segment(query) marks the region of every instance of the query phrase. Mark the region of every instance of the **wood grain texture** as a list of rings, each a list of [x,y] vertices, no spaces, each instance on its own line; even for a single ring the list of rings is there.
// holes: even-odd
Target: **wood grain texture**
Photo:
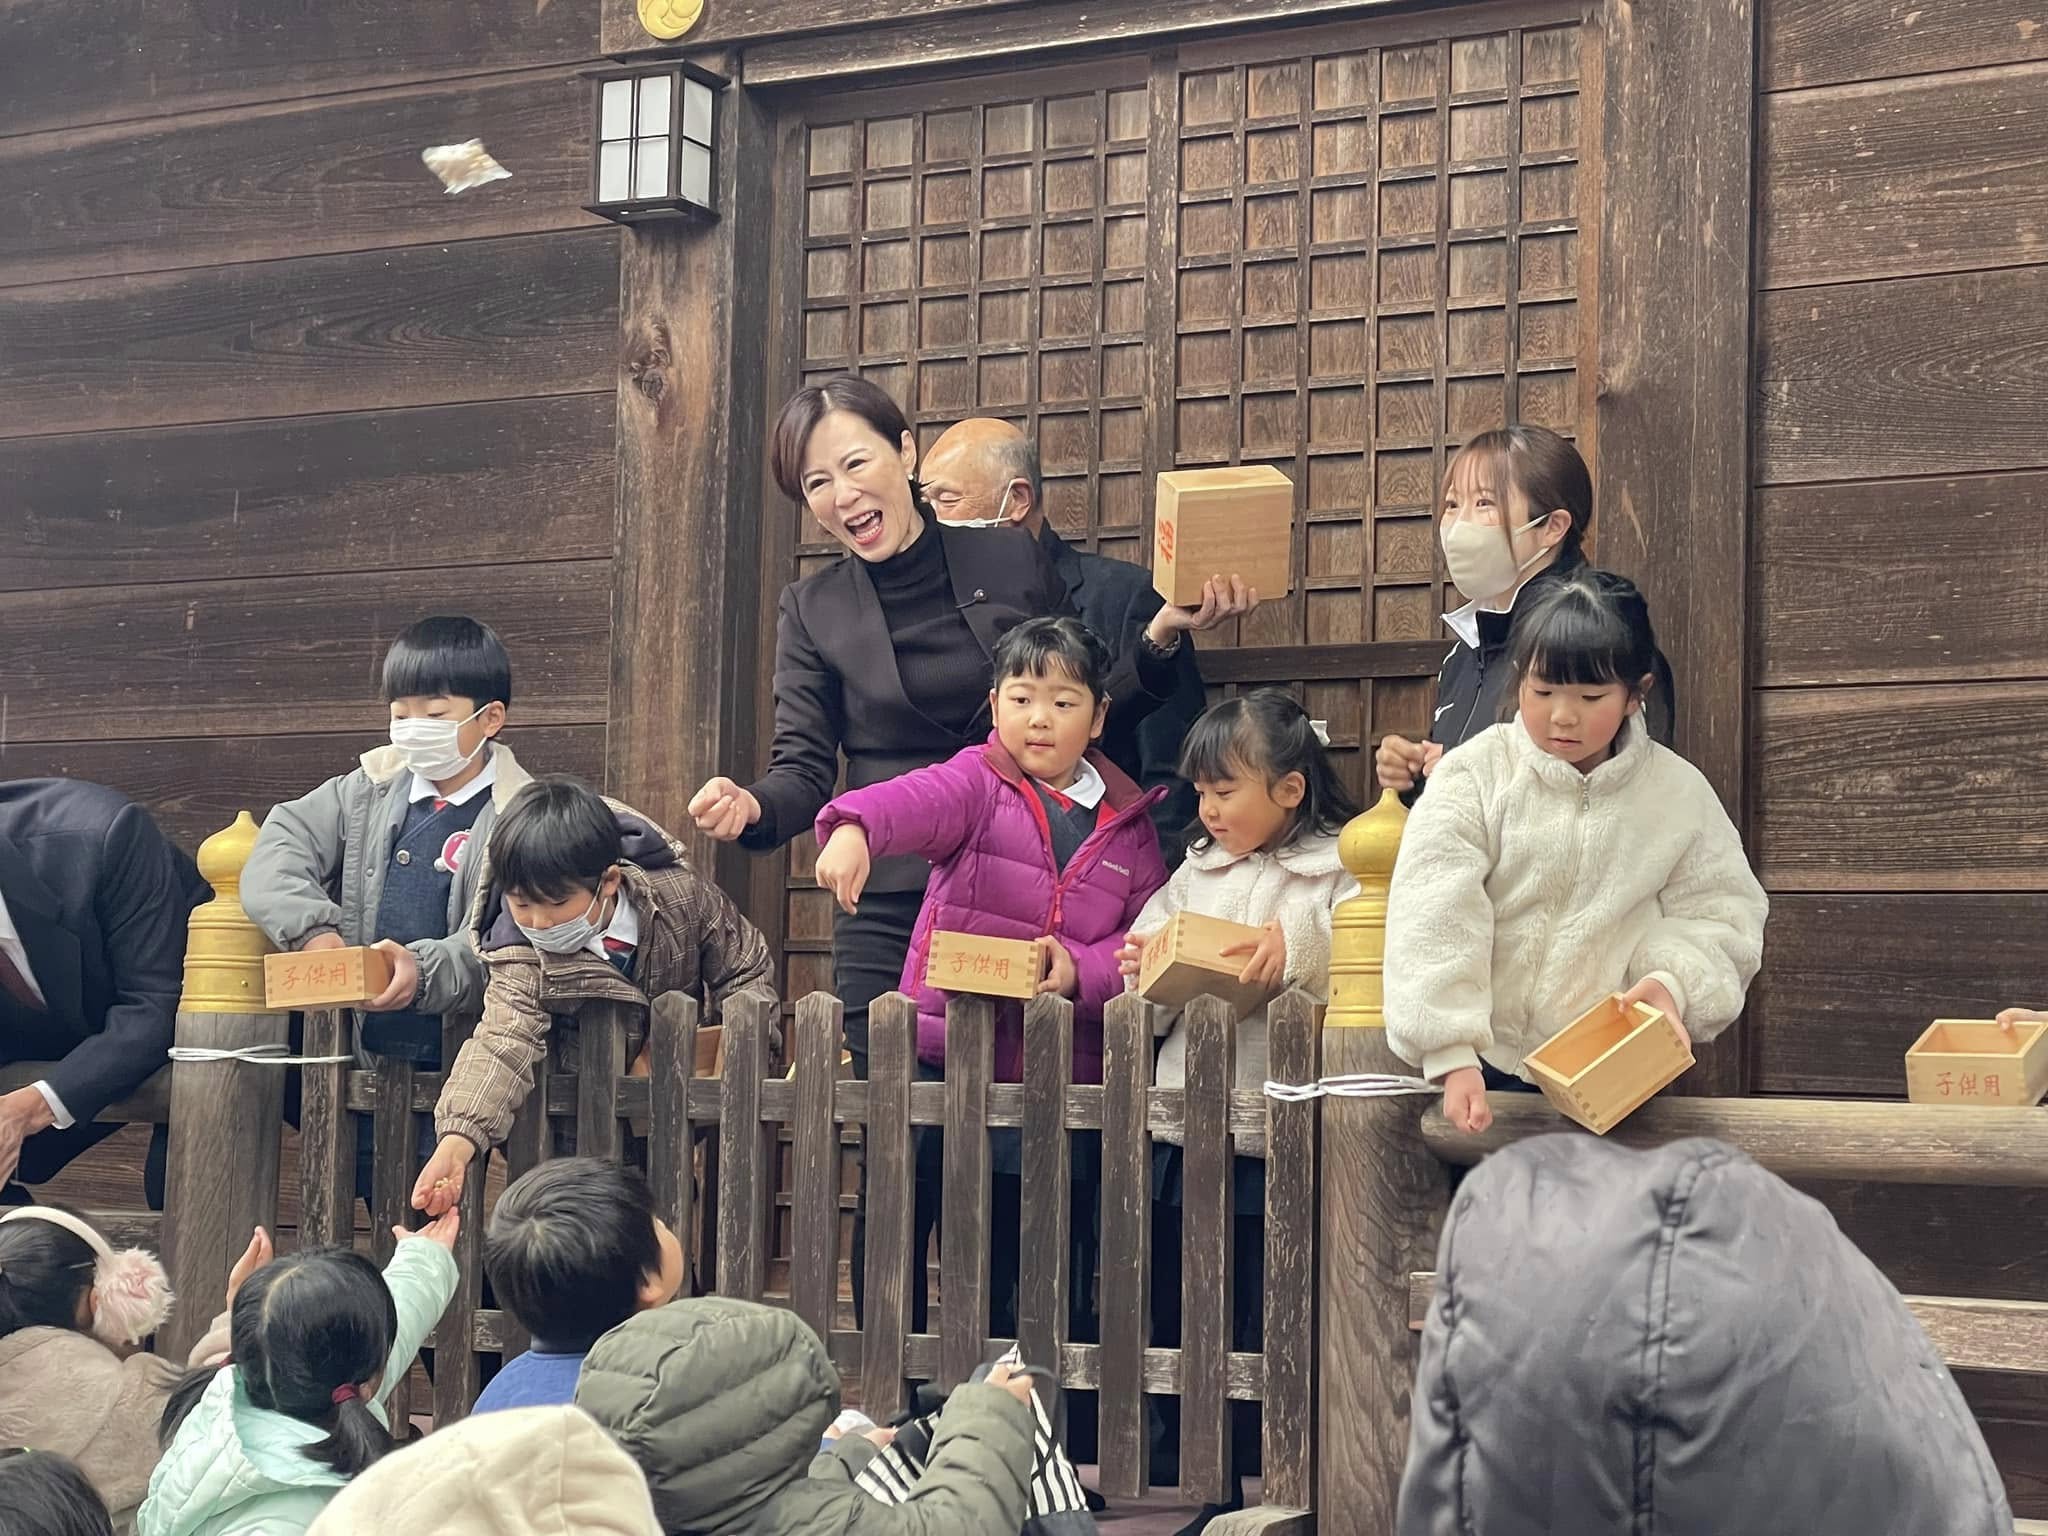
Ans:
[[[859,1361],[863,1410],[879,1422],[890,1422],[907,1403],[905,1341],[909,1333],[911,1266],[923,1256],[913,1254],[915,1172],[909,1125],[910,1086],[915,1072],[916,1003],[903,993],[891,991],[870,1005],[869,1077],[866,1085],[871,1111],[864,1135],[868,1207],[864,1281],[863,1348]]]
[[[1752,0],[1702,0],[1675,6],[1611,5],[1599,9],[1602,82],[1598,426],[1594,479],[1599,491],[1600,563],[1633,577],[1648,597],[1662,647],[1675,673],[1677,747],[1709,778],[1738,829],[1746,825],[1748,507],[1750,242],[1755,16]],[[1739,1022],[1726,1045],[1703,1056],[1683,1091],[1738,1094],[1743,1088]]]
[[[1322,1100],[1323,1160],[1319,1262],[1318,1485],[1315,1509],[1353,1511],[1364,1529],[1392,1529],[1408,1438],[1415,1351],[1407,1327],[1406,1275],[1431,1261],[1449,1198],[1448,1173],[1415,1132],[1427,1097]],[[1322,1073],[1405,1073],[1379,1029],[1324,1029]],[[1328,1433],[1331,1425],[1347,1426],[1343,1434]]]
[[[2021,473],[1939,479],[1769,488],[1755,500],[1757,681],[1764,685],[1932,682],[2038,677],[2048,673],[2041,636],[2048,632],[2048,562],[2031,555],[2048,547],[2048,472]]]
[[[173,841],[190,852],[246,808],[260,821],[275,803],[307,793],[326,779],[353,769],[359,754],[382,743],[383,733],[373,729],[349,734],[265,737],[261,751],[252,752],[241,735],[0,744],[0,778],[72,777],[117,788],[144,806]],[[536,772],[572,773],[596,785],[603,779],[603,725],[509,729],[502,738],[525,766]]]
[[[1787,1180],[1882,1180],[1895,1184],[1996,1186],[2011,1190],[2048,1188],[2048,1164],[2039,1157],[2040,1116],[2031,1109],[1980,1109],[1796,1099],[1686,1099],[1660,1095],[1607,1135],[1610,1141],[1629,1146],[1657,1146],[1689,1136],[1710,1136],[1730,1142]],[[1529,1137],[1573,1128],[1545,1102],[1528,1095],[1490,1094],[1495,1123],[1489,1131],[1475,1136],[1454,1131],[1434,1105],[1421,1120],[1422,1139],[1445,1162],[1468,1167],[1488,1153]]]
[[[1848,893],[1774,896],[1766,935],[1764,968],[1749,997],[1756,1042],[1756,1086],[1761,1093],[1902,1098],[1904,1053],[1932,1019],[1988,1018],[2013,1005],[2048,1006],[2048,983],[2040,959],[2048,950],[2048,904],[2032,893],[1876,894]]]
[[[828,994],[814,993],[797,1002],[793,1059],[796,1076],[796,1117],[793,1127],[792,1259],[790,1297],[793,1309],[823,1339],[832,1329],[838,1296],[839,1210],[839,1127],[833,1112],[833,1085],[838,1076],[842,1034],[842,1004]]]
[[[1150,1274],[1152,1149],[1145,1118],[1153,1067],[1153,1036],[1148,1005],[1131,993],[1112,1000],[1104,1014],[1104,1068],[1101,1101],[1102,1141],[1102,1253],[1098,1428],[1101,1490],[1110,1497],[1141,1498],[1148,1484],[1148,1437],[1143,1374],[1146,1347],[1151,1337]],[[1080,1386],[1063,1368],[1062,1379]]]
[[[1956,274],[1763,294],[1758,300],[1756,477],[1759,484],[2038,468],[2048,459],[2042,424],[2048,417],[2048,264],[1989,273]]]
[[[990,1150],[986,1122],[986,1094],[993,1075],[994,1004],[987,998],[952,995],[946,1004],[946,1121],[940,1243],[941,1285],[944,1307],[941,1329],[940,1381],[949,1386],[965,1382],[985,1360],[991,1279],[991,1223]]]
[[[335,1245],[351,1239],[354,1230],[356,1121],[346,1108],[347,1062],[299,1067],[301,1090],[299,1169],[301,1187],[299,1229],[304,1241],[318,1245]],[[321,1010],[305,1015],[301,1052],[308,1057],[347,1055],[353,1049],[350,1016],[340,1010]]]
[[[0,565],[0,591],[409,568],[426,552],[435,565],[543,562],[608,555],[613,547],[614,401],[604,393],[571,396],[123,433],[92,433],[0,442],[0,482],[10,487],[0,524],[10,557]]]
[[[1980,71],[1764,97],[1759,125],[1758,286],[1780,288],[2016,265],[2048,261],[2048,117],[2038,105],[2048,97],[2048,61]]]
[[[568,70],[186,115],[139,123],[0,140],[0,208],[20,210],[20,218],[0,220],[0,286],[590,226],[591,133],[591,86]],[[479,138],[513,177],[450,196],[420,159],[422,148]]]
[[[577,1038],[578,1056],[576,1138],[576,1155],[618,1162],[623,1148],[617,1083],[628,1065],[626,1054],[628,1005],[607,1001],[588,1002],[577,1010]]]
[[[724,91],[719,118],[719,201],[726,214],[715,223],[653,226],[625,233],[620,248],[621,315],[612,663],[608,778],[616,793],[683,837],[699,869],[721,869],[738,886],[744,856],[697,833],[684,810],[699,784],[734,765],[757,760],[755,699],[731,682],[748,670],[760,607],[758,564],[766,380],[758,339],[767,325],[768,286],[754,278],[770,261],[772,148],[768,115],[743,89]]]
[[[1845,1233],[1902,1292],[2034,1301],[2042,1295],[2039,1279],[2048,1258],[2048,1193],[1988,1185],[1947,1187],[1887,1183],[1800,1180],[1798,1185],[1825,1203]]]
[[[554,1155],[553,1130],[547,1109],[552,1082],[548,1059],[544,1055],[534,1066],[534,1090],[517,1112],[503,1150],[508,1181],[516,1179]],[[502,1352],[507,1358],[526,1349],[532,1341],[526,1330],[507,1314],[501,1325]],[[478,1313],[479,1324],[486,1314]]]
[[[1315,1102],[1290,1103],[1269,1099],[1265,1313],[1262,1341],[1265,1360],[1262,1469],[1264,1498],[1273,1505],[1309,1509],[1315,1500],[1317,1243],[1318,1239],[1319,1109]],[[1290,990],[1268,1007],[1269,1069],[1278,1083],[1306,1083],[1320,1080],[1322,1035],[1315,1005],[1304,993]]]
[[[211,1298],[224,1297],[230,1268],[246,1249],[255,1226],[276,1227],[284,1079],[276,1069],[231,1060],[177,1063],[172,1070],[165,1206],[176,1217],[164,1225],[162,1256],[174,1293],[204,1301],[174,1310],[159,1336],[167,1358],[182,1359],[207,1331],[213,1312]],[[286,1043],[289,1021],[284,1014],[181,1013],[176,1020],[176,1043],[193,1048],[223,1048]]]
[[[1183,1018],[1186,1043],[1184,1194],[1180,1270],[1182,1286],[1181,1327],[1182,1377],[1180,1459],[1181,1495],[1190,1503],[1225,1503],[1231,1460],[1231,1415],[1221,1389],[1223,1363],[1232,1343],[1232,1149],[1228,1132],[1228,1099],[1235,1071],[1233,1015],[1229,1006],[1214,996],[1202,996],[1187,1005]]]
[[[751,993],[740,993],[725,1006],[723,1022],[726,1057],[720,1087],[717,1292],[747,1300],[760,1300],[765,1284],[767,1210],[773,1195],[773,1138],[762,1122],[760,1098],[763,1079],[767,1071],[769,1025],[775,1003]]]
[[[1071,1137],[1066,1120],[1067,1089],[1072,1077],[1073,1004],[1058,996],[1039,996],[1027,1005],[1024,1032],[1024,1123],[1022,1131],[1022,1211],[1018,1314],[1019,1347],[1026,1363],[1056,1362],[1069,1333],[1069,1285],[1089,1285],[1093,1276],[1070,1276],[1072,1221]]]
[[[717,0],[706,6],[701,20],[682,38],[672,43],[653,37],[640,26],[634,0],[602,0],[602,52],[614,54],[684,45],[693,49],[839,29],[865,29],[896,21],[922,22],[941,16],[967,15],[1025,4],[1030,0],[807,0]]]
[[[379,732],[385,718],[377,681],[383,654],[395,634],[422,615],[456,609],[491,625],[506,643],[515,667],[514,707],[526,721],[553,724],[602,721],[606,716],[609,567],[604,559],[569,563],[469,569],[454,583],[447,572],[415,569],[364,580],[339,574],[289,581],[233,581],[0,595],[0,653],[7,655],[8,740],[53,742],[132,737]]]
[[[586,230],[0,290],[0,333],[8,336],[8,367],[0,376],[0,437],[537,396],[606,388],[612,378],[618,305],[616,239],[609,230]]]
[[[1757,696],[1757,804],[1754,852],[1760,876],[1768,890],[1948,891],[2041,890],[2048,881],[2048,788],[2036,768],[2048,739],[2048,682],[1765,691]]]
[[[7,12],[8,48],[0,60],[1,133],[148,117],[231,103],[296,99],[381,84],[540,66],[588,58],[598,38],[597,0],[547,0],[511,7],[466,0],[423,7],[410,0],[361,0],[342,8],[294,0],[121,0],[96,10],[92,26],[80,26],[77,9],[63,0],[13,0]]]
[[[1909,5],[1893,0],[1771,0],[1764,8],[1760,50],[1762,87],[1772,91],[2048,58],[2048,19],[2037,0],[1917,0]]]
[[[682,1248],[686,1287],[700,1257],[696,1220],[695,1129],[689,1113],[689,1087],[695,1071],[696,1033],[701,1013],[697,1001],[686,993],[668,992],[654,999],[650,1006],[650,1130],[648,1146],[649,1180],[658,1208]]]
[[[1258,647],[1214,647],[1198,650],[1198,664],[1204,681],[1212,685],[1276,684],[1329,679],[1433,677],[1443,660],[1444,644],[1432,640],[1376,642],[1355,644]]]

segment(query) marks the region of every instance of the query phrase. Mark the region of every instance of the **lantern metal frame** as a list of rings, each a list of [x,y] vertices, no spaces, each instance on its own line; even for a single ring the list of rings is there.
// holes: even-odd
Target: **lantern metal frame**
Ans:
[[[717,220],[719,99],[728,80],[686,59],[668,59],[589,72],[584,77],[591,82],[592,159],[589,201],[584,210],[623,226],[677,219]],[[668,145],[662,190],[657,194],[606,199],[603,195],[606,147],[625,144],[627,192],[637,194],[640,181],[639,155],[642,143],[661,140]],[[651,78],[668,80],[668,108],[662,134],[643,132],[640,89]],[[605,131],[606,86],[619,82],[632,82],[626,136],[607,138]],[[701,202],[684,191],[685,146],[704,151],[706,197]],[[685,131],[689,85],[699,86],[708,94],[708,113],[702,138]]]

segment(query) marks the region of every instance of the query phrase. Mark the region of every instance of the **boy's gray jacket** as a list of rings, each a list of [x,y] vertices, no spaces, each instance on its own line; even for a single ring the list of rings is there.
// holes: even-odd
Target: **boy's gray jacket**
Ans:
[[[297,950],[318,933],[334,932],[349,946],[371,944],[392,848],[405,816],[412,777],[395,748],[387,746],[362,755],[358,769],[329,780],[300,799],[276,805],[266,818],[241,881],[241,899],[248,914],[280,949]],[[480,812],[451,887],[446,938],[410,944],[424,982],[417,1009],[424,1013],[473,1012],[481,1006],[485,980],[482,960],[470,943],[465,919],[484,880],[488,841],[494,818],[531,779],[506,746],[494,740],[490,749],[497,768],[488,805]]]
[[[2010,1536],[2014,1520],[1981,1433],[1950,1374],[1891,1284],[1841,1233],[1827,1211],[1728,1145],[1699,1138],[1640,1153],[1578,1133],[1535,1138],[1488,1157],[1459,1189],[1439,1248],[1439,1276],[1423,1334],[1396,1536],[1979,1536]]]

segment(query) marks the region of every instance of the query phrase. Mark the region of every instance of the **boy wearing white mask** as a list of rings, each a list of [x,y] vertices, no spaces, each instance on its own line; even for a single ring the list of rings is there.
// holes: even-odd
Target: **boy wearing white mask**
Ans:
[[[536,1063],[572,1037],[573,1017],[584,1002],[602,998],[640,1005],[629,1014],[628,1057],[635,1060],[646,1046],[645,1030],[661,1026],[654,1000],[672,992],[690,995],[711,1014],[743,990],[773,999],[772,959],[764,938],[716,885],[691,870],[681,845],[646,817],[567,776],[537,779],[501,814],[490,836],[488,878],[471,923],[474,944],[488,972],[481,1022],[448,1071],[435,1116],[438,1143],[414,1190],[412,1205],[437,1217],[459,1201],[471,1161],[504,1140],[532,1087]]]
[[[363,754],[358,767],[269,812],[240,884],[244,907],[275,945],[289,951],[372,945],[392,957],[393,981],[358,1013],[357,1049],[369,1065],[379,1056],[405,1060],[426,1071],[440,1068],[443,1014],[477,1011],[483,1000],[484,967],[462,928],[480,887],[484,856],[494,818],[531,779],[496,737],[504,725],[511,695],[510,662],[493,630],[468,617],[430,617],[401,631],[384,657],[381,686],[390,714],[390,745]],[[368,1198],[367,1119],[358,1158],[358,1192]]]

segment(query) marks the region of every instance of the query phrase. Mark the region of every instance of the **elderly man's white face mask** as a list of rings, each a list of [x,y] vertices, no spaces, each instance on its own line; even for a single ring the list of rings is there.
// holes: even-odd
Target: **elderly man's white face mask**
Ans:
[[[945,526],[958,529],[981,529],[1007,526],[1009,521],[1006,515],[1011,493],[1017,482],[1012,481],[1006,485],[997,513],[993,517],[961,520],[945,522]]]

